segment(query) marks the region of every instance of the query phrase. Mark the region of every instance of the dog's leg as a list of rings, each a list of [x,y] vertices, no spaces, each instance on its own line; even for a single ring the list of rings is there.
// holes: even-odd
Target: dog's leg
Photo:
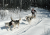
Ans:
[[[31,17],[29,20],[29,25],[31,21]]]
[[[36,15],[33,17],[36,18]]]
[[[15,30],[16,26],[16,24],[14,27]]]
[[[13,32],[14,27],[11,29]]]
[[[7,27],[9,27],[8,30],[9,31],[10,30],[10,26]]]
[[[14,30],[16,27],[16,25],[14,25]]]
[[[28,19],[28,23],[30,24],[30,19]]]
[[[13,31],[14,27],[13,25],[11,28],[10,26],[11,31]]]
[[[18,29],[19,27],[19,22],[18,24]]]
[[[14,28],[14,24],[12,29],[13,31]]]
[[[29,23],[30,25],[30,20]]]
[[[15,29],[15,25],[14,24],[13,29]]]

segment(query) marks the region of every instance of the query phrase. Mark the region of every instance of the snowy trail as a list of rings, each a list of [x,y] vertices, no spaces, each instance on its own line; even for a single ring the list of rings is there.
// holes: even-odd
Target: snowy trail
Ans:
[[[21,25],[19,26],[19,29],[14,29],[14,31],[11,31],[9,32],[5,30],[5,31],[3,30],[3,32],[2,32],[4,35],[7,35],[8,34],[9,35],[15,34],[16,35],[16,34],[21,34],[27,31],[27,30],[30,29],[32,26],[36,26],[38,22],[39,23],[42,19],[41,20],[39,19],[39,21],[37,19],[33,19],[33,20],[37,20],[37,22],[36,21],[33,22],[32,23],[31,25]],[[33,23],[35,23],[34,25]],[[7,33],[5,33],[6,31]],[[9,33],[9,34],[8,33]],[[10,33],[11,33],[11,34]]]
[[[12,35],[17,35],[21,34],[25,32],[33,26],[36,26],[38,22],[42,21],[40,20],[35,23],[34,21],[35,24],[32,23],[31,25],[22,25],[24,26],[20,25],[19,29],[14,29],[14,31],[10,31],[9,34],[7,33],[9,32],[6,33],[2,32],[3,33],[5,34],[3,35],[7,34],[6,35],[8,34],[9,35],[10,35],[14,34]],[[10,34],[10,32],[11,32],[11,33]]]
[[[15,31],[13,34],[17,35],[21,34],[25,32],[33,26],[36,26],[38,22],[42,21],[40,20],[35,23],[34,20],[31,25],[26,25],[21,28],[17,31],[16,30],[16,34]],[[34,23],[36,24],[33,24]]]
[[[20,34],[23,33],[33,26],[37,25],[38,22],[40,22],[40,19],[37,18],[37,19],[32,19],[35,20],[34,22],[32,21],[32,24],[30,25],[28,24],[28,22],[26,22],[27,24],[26,25],[24,24],[22,25],[21,23],[19,27],[19,29],[14,29],[13,31],[7,31],[6,29],[3,29],[0,35],[3,35],[4,34],[4,35],[7,35],[8,34],[8,35],[12,35],[12,34]],[[35,23],[34,25],[33,23]],[[7,33],[5,33],[6,31]],[[23,21],[20,21],[23,22]],[[4,24],[1,24],[4,25]],[[4,33],[2,34],[2,33]],[[37,21],[37,22],[36,22]],[[4,27],[4,26],[3,26]]]
[[[37,23],[41,21],[42,19],[41,20],[37,18],[38,19],[33,19],[34,21],[33,20],[31,25],[30,25],[26,22],[28,24],[25,25],[26,24],[21,25],[23,24],[20,24],[19,29],[14,29],[14,31],[10,31],[10,32],[6,31],[6,29],[1,31],[4,31],[0,34],[4,33],[2,34],[6,35],[5,34],[7,35],[9,33],[9,35],[15,34],[14,33],[16,34],[17,33],[18,34],[20,34],[26,31],[33,26],[37,25]],[[21,22],[23,22],[22,20]],[[35,24],[33,24],[34,22]],[[37,21],[37,22],[36,23],[36,21]],[[4,25],[4,24],[3,23],[3,25]],[[20,33],[20,31],[21,31],[21,32]],[[5,33],[6,32],[8,33]],[[11,32],[11,34],[10,33]],[[15,32],[16,32],[16,33],[15,33]]]
[[[27,32],[20,34],[23,35],[31,35],[29,34],[34,35],[50,35],[50,18],[44,18],[46,19],[42,19],[44,20],[39,23],[41,24],[35,25],[37,26],[30,28]]]

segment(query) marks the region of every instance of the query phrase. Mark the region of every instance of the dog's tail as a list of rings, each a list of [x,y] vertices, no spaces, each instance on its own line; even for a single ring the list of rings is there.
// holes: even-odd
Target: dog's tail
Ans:
[[[10,16],[11,20],[12,22],[13,20],[12,16],[11,18]]]

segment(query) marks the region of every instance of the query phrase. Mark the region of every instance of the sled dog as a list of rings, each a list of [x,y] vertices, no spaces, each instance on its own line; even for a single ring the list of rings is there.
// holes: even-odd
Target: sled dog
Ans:
[[[26,16],[26,21],[30,22],[29,23],[30,25],[30,23],[33,18],[33,16]]]
[[[15,29],[17,24],[19,28],[19,23],[21,19],[21,18],[18,20],[13,20],[11,17],[11,21],[6,23],[5,22],[5,26],[9,27],[10,30],[12,24],[13,25],[13,29],[14,27]]]

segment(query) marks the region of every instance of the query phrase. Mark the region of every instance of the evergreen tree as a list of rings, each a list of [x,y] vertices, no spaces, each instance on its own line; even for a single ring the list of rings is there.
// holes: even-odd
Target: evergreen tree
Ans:
[[[22,3],[22,8],[24,9],[28,9],[30,6],[30,2],[31,4],[30,0],[23,0]]]

